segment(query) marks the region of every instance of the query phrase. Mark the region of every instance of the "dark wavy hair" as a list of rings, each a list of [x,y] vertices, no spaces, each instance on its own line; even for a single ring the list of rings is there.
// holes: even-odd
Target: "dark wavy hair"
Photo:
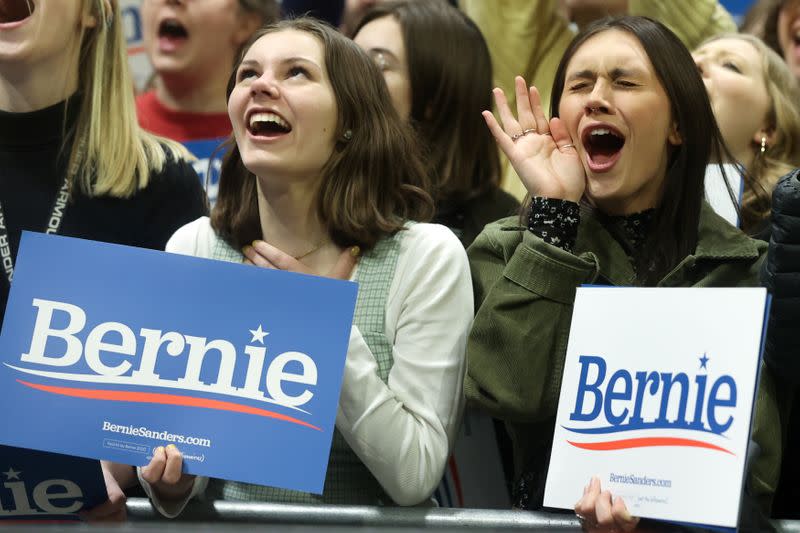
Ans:
[[[568,64],[577,50],[591,37],[609,30],[623,31],[633,36],[639,41],[653,66],[656,75],[667,95],[682,143],[671,150],[666,173],[662,198],[655,211],[647,240],[634,256],[639,284],[652,285],[658,282],[686,256],[694,253],[698,239],[698,228],[701,208],[704,198],[704,180],[706,168],[710,161],[734,161],[725,145],[714,116],[706,90],[691,54],[681,41],[664,25],[646,17],[626,16],[598,20],[591,24],[575,37],[565,53],[557,69],[552,92],[551,115],[557,118]],[[725,176],[725,170],[720,165],[720,172]]]
[[[497,147],[481,115],[481,111],[492,108],[492,63],[487,45],[478,27],[463,13],[443,0],[401,0],[377,4],[366,13],[357,27],[356,34],[369,22],[388,16],[393,17],[401,27],[406,54],[411,90],[411,123],[422,138],[431,174],[434,180],[432,192],[436,202],[460,203],[499,187],[500,167]]]
[[[357,245],[369,250],[383,236],[400,230],[406,220],[429,221],[433,213],[433,202],[427,191],[427,177],[413,133],[393,108],[383,77],[372,59],[356,45],[327,24],[311,18],[302,17],[272,24],[256,32],[244,48],[232,72],[227,89],[228,99],[235,85],[237,68],[253,43],[265,35],[286,30],[294,30],[310,34],[322,44],[326,70],[333,90],[338,112],[336,144],[322,171],[323,178],[316,197],[316,210],[332,241],[342,247]],[[217,202],[211,214],[211,225],[220,237],[237,249],[263,236],[259,220],[256,177],[243,165],[233,134],[228,141],[228,149],[222,163]],[[345,140],[344,131],[352,131],[352,138]]]

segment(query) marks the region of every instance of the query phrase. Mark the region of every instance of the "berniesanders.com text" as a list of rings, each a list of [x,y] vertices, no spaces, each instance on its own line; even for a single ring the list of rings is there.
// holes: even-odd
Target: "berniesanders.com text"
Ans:
[[[171,442],[181,444],[195,445],[205,447],[211,447],[211,440],[204,438],[180,435],[171,433],[167,431],[155,431],[143,426],[121,425],[113,424],[107,421],[103,421],[102,431],[147,438],[164,442]]]
[[[657,479],[644,476],[639,476],[631,474],[627,474],[619,475],[621,474],[610,473],[609,481],[613,482],[632,485],[636,485],[656,487],[667,488],[671,488],[671,480],[665,479]]]

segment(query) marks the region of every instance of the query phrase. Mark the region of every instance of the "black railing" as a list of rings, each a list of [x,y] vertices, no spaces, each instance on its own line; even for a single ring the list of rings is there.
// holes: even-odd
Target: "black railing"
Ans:
[[[221,501],[207,502],[192,501],[181,514],[180,521],[267,524],[336,526],[377,528],[392,527],[418,529],[495,530],[560,531],[581,531],[579,523],[574,516],[544,513],[470,509],[420,507],[412,508],[332,505],[300,505],[268,503]],[[130,498],[128,502],[128,515],[132,522],[163,520],[146,499]]]
[[[396,528],[402,530],[436,529],[454,531],[482,530],[487,531],[513,530],[571,532],[581,532],[580,524],[574,516],[567,514],[497,510],[445,508],[411,508],[356,506],[300,505],[225,501],[205,502],[193,501],[184,510],[178,522],[187,522],[211,524],[240,524],[282,526],[309,526],[317,528],[365,528],[373,530]],[[139,523],[165,520],[151,506],[147,499],[131,498],[128,502],[129,520]],[[777,532],[800,532],[800,521],[781,520],[771,522]]]

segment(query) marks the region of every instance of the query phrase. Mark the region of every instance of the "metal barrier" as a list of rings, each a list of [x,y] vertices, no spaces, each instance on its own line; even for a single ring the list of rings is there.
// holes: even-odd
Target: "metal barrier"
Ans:
[[[796,520],[776,520],[778,521],[773,521],[773,525],[775,525],[777,530],[783,533],[800,533],[800,521]]]
[[[389,529],[414,531],[424,529],[435,529],[451,531],[483,530],[488,531],[511,530],[523,530],[537,532],[582,532],[579,523],[573,515],[539,512],[527,512],[499,510],[418,507],[412,508],[357,506],[302,505],[223,501],[205,502],[193,501],[184,510],[179,521],[212,524],[235,524],[295,526],[310,526],[307,531],[316,531],[321,528],[365,528],[373,530]],[[165,520],[152,507],[147,499],[129,498],[128,503],[128,514],[131,521],[140,524]],[[800,533],[800,521],[777,520],[772,523],[778,533]]]
[[[562,515],[545,513],[451,508],[412,508],[355,506],[299,505],[247,502],[216,501],[212,502],[190,502],[181,515],[181,521],[201,522],[254,523],[268,524],[336,526],[381,528],[390,527],[417,529],[453,529],[457,530],[480,529],[491,531],[521,529],[529,531],[550,531],[581,532],[579,522],[571,515]],[[130,498],[127,503],[129,520],[137,522],[163,520],[146,499]]]

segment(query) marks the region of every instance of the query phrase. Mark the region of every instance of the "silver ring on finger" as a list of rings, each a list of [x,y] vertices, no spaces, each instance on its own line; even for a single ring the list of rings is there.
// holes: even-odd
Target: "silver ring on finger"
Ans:
[[[520,133],[516,134],[511,137],[512,141],[514,142],[520,138],[531,133],[536,133],[537,130],[534,128],[530,128],[532,129],[526,129],[524,130]]]

